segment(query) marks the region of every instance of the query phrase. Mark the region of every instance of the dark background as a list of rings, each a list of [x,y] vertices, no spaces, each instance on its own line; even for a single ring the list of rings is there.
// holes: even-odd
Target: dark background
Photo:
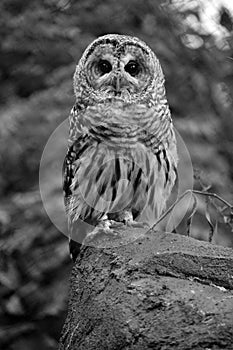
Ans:
[[[210,190],[233,202],[233,111],[232,106],[233,80],[233,49],[232,20],[230,12],[225,7],[219,7],[214,31],[207,31],[202,20],[203,8],[200,1],[185,2],[188,6],[173,6],[172,1],[108,0],[103,1],[91,0],[70,1],[66,0],[1,0],[0,5],[0,75],[1,79],[0,100],[0,194],[1,198],[0,213],[0,295],[1,299],[0,310],[0,349],[39,350],[57,349],[57,343],[67,308],[69,274],[72,266],[68,255],[67,238],[58,231],[45,213],[40,197],[38,177],[40,160],[45,145],[51,133],[68,115],[74,101],[72,78],[76,63],[86,46],[96,37],[108,33],[116,33],[134,35],[146,41],[159,57],[166,77],[167,94],[175,125],[185,141],[191,155],[195,174],[195,186],[200,189],[206,186],[211,186]],[[210,227],[206,218],[210,214],[215,231],[213,243],[233,247],[233,241],[230,225],[232,218],[229,212],[223,217],[219,212],[220,202],[214,211],[207,212],[205,198],[199,198],[197,213],[194,218],[191,235],[199,239],[207,240]],[[50,192],[51,207],[55,209],[61,184],[51,175],[48,167],[47,185]],[[57,144],[49,156],[51,165],[55,163],[66,146],[62,140],[61,145]]]

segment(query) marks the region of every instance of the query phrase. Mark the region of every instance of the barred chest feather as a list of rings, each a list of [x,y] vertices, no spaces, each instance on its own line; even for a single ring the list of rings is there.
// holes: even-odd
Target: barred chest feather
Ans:
[[[77,139],[70,148],[66,158],[66,182],[64,186],[66,194],[66,205],[70,217],[73,222],[79,218],[83,220],[97,221],[106,214],[117,219],[124,210],[130,209],[135,219],[152,225],[164,209],[165,205],[175,181],[177,159],[175,138],[170,118],[165,114],[166,110],[159,111],[154,108],[149,111],[143,106],[122,109],[122,106],[104,107],[104,119],[102,109],[89,108],[86,112],[84,118],[80,118],[80,125],[89,132]]]

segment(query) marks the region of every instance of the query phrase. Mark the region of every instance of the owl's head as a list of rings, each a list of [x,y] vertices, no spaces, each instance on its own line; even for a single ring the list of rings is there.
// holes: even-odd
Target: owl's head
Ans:
[[[74,76],[74,89],[77,100],[81,103],[88,104],[102,102],[109,100],[121,100],[125,102],[136,102],[153,104],[159,94],[164,96],[164,79],[161,67],[159,61],[153,51],[142,41],[135,37],[114,34],[110,34],[98,38],[87,47],[78,64]]]

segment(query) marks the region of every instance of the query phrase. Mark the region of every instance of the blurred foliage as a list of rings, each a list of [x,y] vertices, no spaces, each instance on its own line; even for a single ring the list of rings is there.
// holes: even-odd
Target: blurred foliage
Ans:
[[[0,100],[0,168],[0,193],[1,197],[0,216],[0,295],[1,299],[0,314],[1,321],[0,340],[0,349],[57,349],[57,342],[65,313],[68,291],[68,272],[71,267],[68,255],[67,240],[51,223],[43,209],[38,188],[38,174],[41,155],[46,142],[53,130],[67,117],[74,100],[72,88],[72,75],[77,61],[85,47],[96,37],[108,33],[116,33],[134,35],[146,41],[160,58],[165,74],[169,102],[176,127],[185,141],[198,174],[195,186],[200,189],[200,175],[213,191],[233,203],[233,111],[232,106],[233,84],[233,50],[232,15],[228,9],[221,7],[216,22],[223,30],[222,37],[216,39],[215,33],[207,32],[201,18],[202,4],[197,1],[186,2],[174,1],[132,0],[128,2],[121,0],[40,0],[2,0],[0,4],[1,17],[0,22],[0,75],[1,79]],[[202,217],[206,202],[200,198],[191,234],[198,239],[207,239],[209,229]],[[233,246],[232,234],[220,218],[217,235],[212,239],[218,244]],[[52,207],[56,205],[56,183],[48,168],[48,186],[51,190]],[[51,165],[59,159],[59,144],[51,156]]]

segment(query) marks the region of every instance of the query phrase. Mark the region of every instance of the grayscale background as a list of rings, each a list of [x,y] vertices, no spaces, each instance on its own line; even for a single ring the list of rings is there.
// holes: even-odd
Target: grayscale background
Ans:
[[[86,46],[98,36],[109,33],[116,33],[138,36],[152,48],[160,59],[166,78],[167,95],[175,126],[182,137],[190,153],[195,175],[194,187],[199,190],[207,188],[233,204],[233,110],[232,105],[233,83],[233,5],[227,0],[172,1],[138,0],[124,1],[102,0],[1,0],[0,5],[0,75],[1,79],[0,100],[0,296],[0,348],[12,350],[55,350],[66,314],[70,271],[72,267],[68,252],[68,239],[56,228],[46,213],[41,198],[39,186],[39,173],[41,157],[50,135],[68,116],[74,101],[72,78],[76,64]],[[211,223],[215,229],[213,243],[233,248],[232,213],[222,215],[220,202],[215,208],[206,209],[205,197],[198,197],[198,209],[193,221],[191,236],[207,241]],[[47,167],[43,174],[43,185],[46,189],[53,218],[61,219],[58,204],[61,197],[61,173],[52,171],[59,164],[66,150],[67,129],[61,129],[61,137],[57,137],[50,152],[46,154]]]

